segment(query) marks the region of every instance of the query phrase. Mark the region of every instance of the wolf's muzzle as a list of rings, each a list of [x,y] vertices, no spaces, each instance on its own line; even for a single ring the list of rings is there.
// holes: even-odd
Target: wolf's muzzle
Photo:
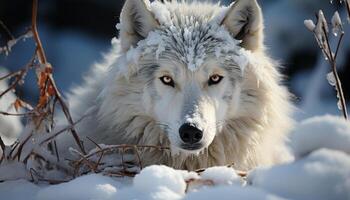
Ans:
[[[185,144],[185,146],[191,145],[189,146],[195,145],[195,144],[200,142],[203,136],[203,131],[199,129],[195,126],[194,125],[189,123],[186,123],[182,125],[179,130],[180,137]]]

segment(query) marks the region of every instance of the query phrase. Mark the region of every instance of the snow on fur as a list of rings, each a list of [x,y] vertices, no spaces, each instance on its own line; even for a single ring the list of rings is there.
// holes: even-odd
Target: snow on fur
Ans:
[[[231,55],[225,55],[232,57],[243,70],[248,63],[248,52],[239,46],[241,41],[234,39],[226,29],[224,26],[218,24],[224,17],[229,7],[222,7],[220,13],[210,21],[203,22],[197,19],[193,16],[189,16],[185,15],[180,18],[181,23],[184,23],[181,26],[174,24],[172,20],[173,17],[165,4],[158,1],[155,1],[150,4],[150,8],[161,26],[168,27],[165,32],[157,30],[151,31],[145,39],[138,42],[136,47],[131,47],[126,53],[126,59],[127,63],[126,67],[128,66],[137,64],[137,60],[142,56],[146,55],[152,52],[155,52],[157,60],[165,49],[165,44],[172,42],[165,40],[170,38],[162,35],[170,36],[169,35],[173,36],[178,43],[184,47],[184,53],[179,59],[186,64],[189,70],[194,71],[202,65],[207,57],[204,46],[199,45],[203,39],[203,38],[211,36],[219,40],[223,41],[221,45],[215,47],[215,54],[218,58],[225,53],[231,52]],[[118,30],[122,29],[121,24],[117,24],[117,28]],[[129,70],[123,69],[124,73]]]

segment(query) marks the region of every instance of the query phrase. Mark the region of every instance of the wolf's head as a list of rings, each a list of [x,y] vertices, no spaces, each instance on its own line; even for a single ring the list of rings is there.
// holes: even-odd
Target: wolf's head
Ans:
[[[142,104],[146,114],[156,121],[165,131],[172,146],[186,152],[198,152],[211,144],[215,136],[221,132],[226,120],[234,118],[242,103],[240,99],[242,82],[244,71],[252,52],[259,52],[262,48],[262,31],[263,27],[260,7],[255,0],[238,0],[226,8],[215,5],[210,5],[197,2],[189,3],[168,2],[162,3],[158,1],[151,3],[147,0],[127,0],[121,13],[120,34],[120,41],[125,59],[126,73],[130,82],[138,82],[143,84],[142,95]]]

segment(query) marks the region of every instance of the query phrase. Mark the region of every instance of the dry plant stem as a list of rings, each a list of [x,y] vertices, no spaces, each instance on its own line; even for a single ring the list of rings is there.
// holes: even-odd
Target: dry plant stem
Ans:
[[[51,135],[49,137],[44,139],[44,140],[40,142],[40,145],[42,145],[46,142],[49,142],[50,141],[59,135],[64,132],[72,129],[75,125],[79,123],[86,117],[88,116],[86,115],[85,115],[71,125],[62,129]]]
[[[15,39],[14,34],[13,36],[11,32],[5,24],[4,24],[2,20],[0,20],[0,25],[5,31],[7,35],[8,33],[8,35],[11,39]]]
[[[136,145],[135,144],[133,148],[134,150],[134,151],[136,154],[138,160],[139,166],[142,171],[143,167],[140,154],[138,150]]]
[[[86,136],[87,139],[91,142],[98,148],[101,150],[102,150],[101,146],[95,142],[95,141],[90,138],[91,137]]]
[[[85,150],[74,127],[73,119],[72,118],[67,105],[66,104],[63,100],[61,95],[58,89],[52,76],[50,73],[49,78],[49,84],[51,84],[55,92],[56,96],[57,99],[60,104],[65,115],[71,127],[71,132],[73,136],[75,141],[82,152],[84,154],[86,154]],[[37,46],[38,51],[38,55],[40,63],[44,64],[48,64],[47,61],[45,54],[37,29],[37,14],[38,0],[33,0],[32,13],[32,28],[33,36]]]
[[[2,157],[4,157],[5,151],[5,145],[0,135],[0,147],[2,151],[3,155]]]
[[[339,39],[337,44],[336,53],[333,55],[330,45],[330,44],[327,32],[323,26],[323,32],[324,32],[327,44],[327,51],[329,52],[330,56],[326,51],[325,54],[326,55],[331,66],[333,75],[334,75],[336,83],[336,88],[339,94],[340,101],[342,106],[342,112],[345,119],[348,119],[346,104],[344,94],[342,88],[340,79],[337,72],[336,63],[336,59],[339,51],[340,45],[342,41],[344,34],[344,32],[342,32]],[[324,52],[325,50],[323,49]]]
[[[27,69],[23,69],[25,70],[20,70],[17,75],[17,72],[16,75],[13,76],[16,76],[16,80],[4,91],[0,94],[0,98],[11,90],[15,88],[22,79],[24,75],[27,71]],[[1,80],[4,79],[2,76]],[[10,76],[6,76],[4,77],[8,77]]]
[[[55,139],[53,143],[54,145],[55,153],[57,160],[57,162],[60,162],[60,159],[58,151],[57,144],[56,140]]]
[[[332,71],[334,75],[336,82],[336,86],[339,93],[340,99],[342,105],[342,109],[343,115],[345,119],[348,119],[348,117],[346,103],[344,95],[342,88],[341,82],[339,76],[337,72],[336,64],[336,60],[338,53],[340,45],[344,35],[344,32],[342,32],[339,39],[337,46],[336,52],[333,58],[333,62],[330,63],[332,67]]]
[[[29,71],[28,70],[32,68],[34,60],[36,55],[34,54],[31,59],[29,63],[24,66],[23,68],[15,72],[10,73],[0,78],[0,82],[1,81],[8,78],[15,77],[16,77],[16,80],[4,91],[0,94],[0,98],[8,92],[16,87],[20,81],[24,78],[25,74]]]
[[[18,161],[19,161],[21,156],[22,150],[24,146],[30,139],[33,135],[33,131],[32,130],[30,134],[28,134],[28,135],[23,142],[24,143],[19,144],[16,152],[14,156],[12,157],[13,159],[17,157]],[[14,151],[13,150],[10,154],[10,157],[11,155]]]
[[[347,0],[346,2],[345,0],[346,7],[348,14],[349,20],[350,18],[350,5]]]
[[[38,53],[40,62],[46,64],[47,62],[44,50],[43,49],[41,41],[39,37],[39,35],[37,29],[37,16],[38,0],[33,0],[32,11],[32,26],[31,24],[34,39],[36,43],[38,49]]]
[[[94,168],[94,171],[97,171],[98,166],[99,166],[102,159],[104,155],[104,153],[102,152]]]
[[[11,113],[0,111],[1,116],[2,115],[9,116],[17,116],[21,117],[30,115],[35,114],[33,112],[21,113]]]
[[[122,147],[122,150],[121,157],[123,170],[126,171],[126,168],[124,160],[125,147]]]
[[[98,170],[97,169],[101,162],[104,155],[106,155],[106,152],[111,151],[122,151],[121,154],[122,163],[121,164],[123,168],[123,169],[124,170],[117,174],[109,174],[107,175],[114,176],[128,176],[132,177],[137,173],[128,172],[126,168],[124,156],[125,150],[130,149],[134,149],[138,160],[138,163],[141,170],[143,167],[141,161],[141,159],[138,151],[135,151],[139,148],[153,148],[163,150],[168,150],[171,148],[158,146],[148,145],[131,145],[123,144],[121,145],[111,145],[104,148],[99,147],[99,150],[94,152],[87,155],[85,155],[79,154],[81,158],[79,160],[75,161],[74,168],[74,177],[82,174],[78,174],[81,165],[85,163],[88,168],[93,172],[97,172]],[[98,155],[99,153],[99,158],[97,162],[88,160],[93,156]]]
[[[109,151],[118,150],[127,148],[131,149],[135,147],[135,145],[132,145],[122,144],[120,145],[111,145],[107,147],[100,150],[99,150],[87,155],[84,156],[87,158],[89,158],[99,153]],[[170,148],[168,147],[157,146],[149,145],[136,145],[137,148],[152,148],[162,150],[170,150]]]

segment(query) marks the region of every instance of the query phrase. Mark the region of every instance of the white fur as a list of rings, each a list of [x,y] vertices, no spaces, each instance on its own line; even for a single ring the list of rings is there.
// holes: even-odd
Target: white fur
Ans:
[[[225,9],[217,5],[195,2],[191,3],[179,2],[166,3],[158,7],[168,9],[173,21],[162,22],[159,13],[152,13],[149,1],[127,0],[122,12],[121,21],[120,40],[114,40],[112,51],[107,55],[104,63],[95,65],[82,86],[74,89],[69,97],[70,105],[74,120],[80,118],[87,110],[95,109],[93,113],[78,125],[77,129],[87,148],[95,146],[87,141],[84,136],[88,136],[99,143],[110,144],[136,144],[170,146],[172,151],[162,151],[154,149],[145,149],[142,153],[142,160],[145,165],[156,164],[164,164],[177,168],[190,170],[217,165],[233,164],[239,169],[250,169],[259,165],[270,165],[287,159],[288,155],[284,148],[283,143],[292,124],[290,117],[291,107],[288,91],[280,84],[280,77],[277,64],[265,55],[262,39],[263,28],[261,11],[255,0],[239,0],[230,7]],[[148,33],[159,33],[173,25],[173,30],[191,26],[197,19],[201,24],[218,23],[212,27],[225,31],[232,36],[217,44],[232,44],[232,48],[221,46],[227,51],[220,51],[220,58],[208,54],[195,70],[189,70],[188,59],[170,59],[176,54],[165,46],[172,42],[165,33],[162,43],[162,51],[146,51],[157,43],[146,44]],[[185,122],[193,123],[203,131],[203,148],[193,151],[182,150],[180,146],[181,140],[177,130]],[[212,86],[205,85],[209,76],[216,73],[223,75],[224,79],[218,85]],[[176,87],[172,88],[161,83],[157,78],[168,74],[176,81]],[[62,136],[58,142],[63,151],[74,144],[72,137]],[[233,54],[244,55],[247,66],[239,66],[232,71],[227,71],[232,63],[243,65]],[[148,62],[156,63],[160,67],[151,74],[143,71]],[[241,44],[242,48],[231,43],[240,31],[244,27]],[[181,47],[190,48],[184,39],[184,44],[174,43],[174,48]],[[188,15],[189,20],[182,23],[175,21],[184,18]],[[192,58],[196,59],[196,52]],[[142,24],[139,28],[134,26]],[[248,23],[245,27],[244,20]],[[166,129],[160,124],[166,125]]]

